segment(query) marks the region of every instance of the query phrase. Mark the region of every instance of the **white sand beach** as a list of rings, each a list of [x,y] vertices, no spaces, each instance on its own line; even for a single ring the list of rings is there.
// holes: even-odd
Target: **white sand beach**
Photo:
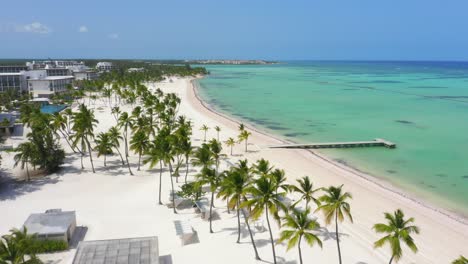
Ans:
[[[84,240],[158,236],[160,255],[171,255],[173,263],[272,263],[272,255],[268,232],[253,231],[262,261],[256,261],[246,227],[242,221],[242,238],[240,244],[236,244],[237,232],[237,218],[234,212],[228,214],[224,201],[217,200],[215,209],[221,218],[213,221],[214,234],[210,234],[208,223],[190,208],[181,210],[175,215],[172,210],[157,203],[159,170],[142,166],[142,171],[137,171],[138,155],[130,155],[134,176],[130,176],[126,167],[121,165],[118,154],[108,158],[108,167],[103,167],[103,158],[94,157],[96,173],[92,173],[88,156],[84,158],[85,169],[81,171],[79,154],[73,154],[64,140],[63,146],[67,153],[66,163],[60,172],[43,178],[39,177],[30,183],[15,184],[7,182],[0,190],[0,234],[6,234],[11,227],[21,227],[29,214],[41,212],[51,208],[76,211],[78,225],[88,228]],[[414,237],[420,251],[416,254],[404,247],[404,256],[399,263],[448,263],[462,254],[468,255],[468,225],[382,186],[378,183],[356,175],[351,169],[343,168],[305,150],[266,149],[265,145],[280,143],[278,139],[248,128],[252,133],[249,143],[249,153],[244,153],[244,144],[236,145],[233,156],[229,156],[229,150],[226,146],[224,151],[228,156],[227,160],[222,162],[222,168],[226,168],[229,162],[234,163],[239,159],[248,159],[251,163],[261,158],[269,160],[274,166],[285,170],[290,183],[305,175],[309,175],[316,186],[324,187],[344,184],[344,190],[352,194],[351,209],[355,223],[344,222],[340,227],[343,262],[353,264],[388,263],[390,256],[388,248],[374,249],[372,243],[380,237],[371,229],[375,223],[384,222],[383,212],[392,212],[400,207],[408,217],[414,217],[422,233]],[[172,78],[174,82],[153,83],[148,85],[150,89],[160,88],[164,92],[174,92],[182,99],[179,112],[193,121],[194,127],[193,143],[197,146],[203,142],[203,132],[198,129],[204,124],[210,127],[207,138],[217,137],[213,127],[217,125],[221,127],[220,140],[224,141],[229,137],[238,137],[238,123],[213,112],[203,106],[197,98],[189,78]],[[338,263],[338,259],[333,225],[324,226],[319,235],[324,243],[322,248],[302,245],[304,263]],[[90,105],[99,121],[96,132],[105,131],[116,124],[108,104],[102,100]],[[199,242],[183,246],[176,235],[173,220],[187,220],[198,233]],[[2,173],[17,178],[24,177],[25,172],[13,167],[13,153],[2,153]],[[296,247],[287,252],[285,244],[277,244],[277,254],[279,263],[298,263],[298,256]],[[65,252],[41,257],[53,263],[72,263],[75,249]],[[170,180],[168,171],[163,172],[163,202],[169,203]],[[278,225],[272,224],[275,239],[279,236]],[[21,138],[10,138],[5,144],[18,143]],[[131,105],[120,105],[121,111],[131,111]],[[319,223],[324,224],[322,214],[316,213]],[[193,170],[189,174],[191,179],[197,172]],[[267,224],[260,218],[258,225]]]

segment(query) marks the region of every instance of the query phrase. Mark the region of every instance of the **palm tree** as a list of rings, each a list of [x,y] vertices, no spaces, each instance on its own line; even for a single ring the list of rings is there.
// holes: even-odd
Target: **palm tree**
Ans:
[[[460,257],[452,262],[452,264],[468,264],[468,259],[463,256],[460,256]]]
[[[292,214],[287,214],[283,219],[283,223],[282,227],[290,229],[286,230],[283,230],[280,235],[280,240],[279,238],[278,243],[288,240],[287,250],[289,250],[293,247],[297,245],[298,247],[299,256],[300,264],[304,263],[303,262],[302,257],[301,246],[301,242],[303,238],[311,246],[317,244],[322,248],[322,242],[319,237],[311,232],[316,230],[320,227],[319,223],[314,219],[307,218],[311,210],[300,211],[294,208],[292,211]]]
[[[36,256],[33,247],[33,243],[37,236],[26,233],[28,229],[24,228],[22,230],[14,229],[10,230],[10,234],[2,236],[0,240],[0,264],[14,264],[37,263],[42,263]],[[25,260],[25,255],[29,255],[29,260]]]
[[[245,141],[245,152],[247,152],[248,140],[248,139],[252,134],[246,130],[242,130],[239,135],[238,137],[239,141],[240,142]]]
[[[124,139],[123,138],[117,128],[118,127],[112,126],[107,133],[108,134],[113,148],[116,149],[121,159],[122,165],[125,165],[124,160],[119,149],[120,147],[120,141]]]
[[[276,221],[280,222],[279,213],[278,209],[283,209],[281,210],[287,211],[287,209],[281,201],[280,202],[279,196],[284,194],[275,195],[276,189],[276,182],[268,176],[263,176],[256,180],[255,179],[253,186],[249,187],[248,191],[252,196],[253,198],[241,204],[242,207],[246,206],[250,207],[253,206],[252,213],[253,219],[258,219],[264,212],[266,216],[270,237],[272,247],[273,257],[274,263],[276,264],[276,254],[274,244],[274,240],[271,228],[269,217],[270,212]]]
[[[389,213],[384,213],[387,224],[379,223],[374,225],[373,228],[377,233],[383,233],[388,234],[382,238],[378,240],[374,243],[374,247],[378,248],[382,246],[387,243],[390,245],[392,254],[390,259],[389,264],[391,264],[393,260],[397,261],[401,258],[403,253],[401,248],[400,241],[403,241],[415,254],[418,250],[418,249],[411,235],[412,233],[419,234],[419,229],[417,226],[409,225],[415,222],[414,218],[410,218],[407,220],[404,219],[404,213],[398,208],[393,215]]]
[[[126,161],[129,171],[130,175],[133,175],[130,164],[128,160],[129,153],[128,152],[128,128],[131,128],[133,125],[133,120],[131,116],[126,112],[124,112],[120,115],[119,119],[118,126],[124,129],[123,136],[124,134],[125,152]]]
[[[318,206],[320,206],[320,201],[316,198],[314,196],[317,191],[322,190],[322,188],[318,188],[314,189],[313,184],[309,177],[310,176],[305,176],[300,179],[296,180],[299,185],[300,186],[292,185],[290,186],[291,190],[301,195],[299,199],[294,205],[294,206],[301,201],[305,201],[306,203],[305,209],[309,208],[308,204],[312,201]]]
[[[149,163],[150,165],[149,164],[150,169],[154,168],[158,162],[160,166],[159,181],[159,204],[162,205],[161,196],[162,179],[163,161],[161,152],[163,148],[161,144],[166,144],[166,143],[161,135],[158,135],[153,141],[147,151],[147,157],[143,162],[144,164]]]
[[[214,233],[212,227],[212,211],[214,200],[214,194],[216,190],[219,185],[220,179],[217,174],[215,169],[211,169],[207,167],[203,167],[200,173],[196,176],[198,180],[199,184],[204,185],[202,184],[207,184],[210,186],[211,196],[210,206],[209,217],[209,223],[210,233]]]
[[[107,155],[112,154],[112,149],[113,145],[110,137],[108,133],[101,133],[103,132],[99,133],[96,140],[95,141],[95,145],[96,143],[95,150],[97,151],[97,155],[99,158],[102,154],[104,157],[104,167],[106,167],[106,159]]]
[[[94,139],[94,126],[99,122],[94,118],[94,113],[91,109],[90,111],[84,104],[80,104],[78,112],[74,114],[74,120],[73,129],[75,132],[74,136],[75,140],[73,145],[76,146],[80,141],[82,147],[81,152],[83,153],[87,147],[89,154],[93,172],[94,174],[95,172],[94,166],[92,158],[92,150],[89,139]]]
[[[219,134],[221,130],[222,129],[218,126],[215,126],[214,128],[217,133],[217,139],[219,142]]]
[[[254,165],[253,163],[252,170],[253,172],[260,176],[265,176],[269,174],[273,170],[273,166],[271,166],[269,161],[263,158],[259,160],[258,159]]]
[[[222,150],[222,144],[218,141],[216,139],[212,139],[209,143],[210,149],[212,153],[212,157],[214,158],[215,162],[216,173],[218,173],[220,158],[224,156],[224,154],[221,154]]]
[[[76,153],[75,149],[72,145],[68,139],[69,137],[67,130],[68,119],[66,115],[63,115],[59,112],[57,112],[52,115],[51,126],[52,129],[56,135],[58,139],[60,139],[60,135],[56,132],[60,132],[62,136],[70,147],[74,153]]]
[[[286,183],[287,181],[285,174],[285,171],[281,169],[276,169],[269,174],[269,175],[276,183],[276,187],[275,194],[278,194],[278,190],[281,189],[285,191],[285,192],[289,191],[290,187],[290,185]]]
[[[189,160],[190,154],[191,156],[193,152],[193,148],[191,142],[189,138],[184,139],[186,140],[182,140],[181,149],[181,150],[185,157],[186,166],[185,179],[185,183],[187,183],[187,179],[189,170]]]
[[[339,259],[339,263],[342,263],[340,246],[339,239],[338,225],[338,221],[342,222],[346,215],[352,223],[353,221],[350,206],[347,200],[352,199],[352,195],[350,193],[346,192],[343,193],[342,189],[343,185],[338,187],[332,186],[323,190],[327,193],[320,197],[319,200],[322,204],[316,209],[323,212],[325,217],[325,221],[327,225],[331,223],[334,218],[336,231],[335,229],[337,245]]]
[[[209,129],[209,127],[208,126],[204,124],[200,129],[200,130],[204,131],[204,142],[206,142],[206,134]]]
[[[120,116],[118,121],[118,125],[119,127],[124,129],[123,136],[124,134],[125,150],[125,156],[128,157],[128,128],[131,128],[133,125],[134,120],[133,119],[127,112],[123,112]],[[128,163],[128,158],[127,161]]]
[[[215,162],[212,155],[209,145],[204,143],[201,147],[197,148],[194,152],[191,161],[194,166],[201,166],[205,168],[206,168],[214,164]]]
[[[21,169],[22,169],[26,168],[27,176],[27,181],[30,181],[30,175],[28,166],[32,161],[36,152],[35,147],[35,145],[31,142],[24,142],[19,145],[16,150],[18,153],[14,156],[14,160],[15,162],[14,167],[19,166],[17,165],[21,163]]]
[[[173,180],[173,170],[172,163],[174,160],[174,144],[173,144],[175,135],[170,134],[170,133],[168,128],[164,128],[163,130],[167,130],[166,132],[162,131],[160,132],[165,136],[161,138],[160,152],[162,161],[166,164],[169,165],[169,168],[171,184],[172,193],[175,194],[175,192]],[[173,212],[177,213],[175,206],[175,200],[172,196]]]
[[[232,166],[231,170],[226,172],[226,176],[221,183],[220,190],[218,193],[218,197],[222,197],[228,200],[228,208],[236,209],[237,213],[238,223],[238,234],[237,243],[240,243],[240,212],[240,204],[244,199],[247,193],[247,189],[250,184],[250,178],[248,172]]]
[[[133,135],[130,144],[130,149],[137,153],[139,157],[138,164],[138,169],[136,170],[140,171],[141,157],[143,153],[145,153],[148,148],[149,142],[149,138],[147,133],[141,130],[140,130]]]
[[[232,157],[233,153],[233,146],[235,146],[236,142],[234,138],[230,137],[226,142],[225,140],[225,144],[229,147],[230,147],[230,154]]]
[[[240,123],[238,127],[240,132],[246,129],[245,128],[245,127],[243,123]]]

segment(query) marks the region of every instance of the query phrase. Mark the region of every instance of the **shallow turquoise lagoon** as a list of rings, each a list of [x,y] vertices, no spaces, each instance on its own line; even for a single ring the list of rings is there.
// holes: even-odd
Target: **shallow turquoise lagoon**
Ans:
[[[454,62],[288,62],[283,64],[246,66],[208,66],[211,75],[199,81],[201,96],[218,110],[253,124],[273,133],[297,142],[316,142],[369,140],[382,137],[397,144],[397,149],[376,148],[321,150],[325,155],[377,177],[383,178],[404,189],[450,210],[454,210],[468,215],[468,63]]]

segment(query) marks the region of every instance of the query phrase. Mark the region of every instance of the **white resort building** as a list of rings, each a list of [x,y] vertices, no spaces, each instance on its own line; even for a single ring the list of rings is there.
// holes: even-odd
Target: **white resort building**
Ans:
[[[96,66],[96,69],[101,72],[106,72],[114,70],[116,67],[112,64],[114,63],[108,62],[98,62]]]
[[[93,80],[98,78],[98,72],[86,66],[83,62],[71,61],[34,61],[32,62],[27,62],[25,66],[12,65],[0,66],[0,92],[11,90],[18,92],[28,92],[35,98],[48,98],[54,94],[66,92],[69,85],[75,80]],[[103,69],[111,69],[114,66],[105,64]]]
[[[48,76],[47,70],[36,70],[32,71],[23,72],[27,82],[27,89],[30,94],[32,94],[33,98],[48,98],[55,94],[63,93],[67,91],[67,87],[73,83],[74,77],[73,75],[63,76]]]

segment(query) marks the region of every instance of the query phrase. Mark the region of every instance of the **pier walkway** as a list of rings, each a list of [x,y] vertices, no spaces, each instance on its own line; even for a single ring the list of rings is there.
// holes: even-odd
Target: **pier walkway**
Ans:
[[[378,138],[371,141],[365,141],[343,142],[317,143],[299,144],[293,144],[271,145],[266,147],[271,148],[277,148],[308,149],[312,149],[335,148],[345,148],[368,147],[379,147],[381,146],[389,148],[396,148],[396,144],[382,139]]]

